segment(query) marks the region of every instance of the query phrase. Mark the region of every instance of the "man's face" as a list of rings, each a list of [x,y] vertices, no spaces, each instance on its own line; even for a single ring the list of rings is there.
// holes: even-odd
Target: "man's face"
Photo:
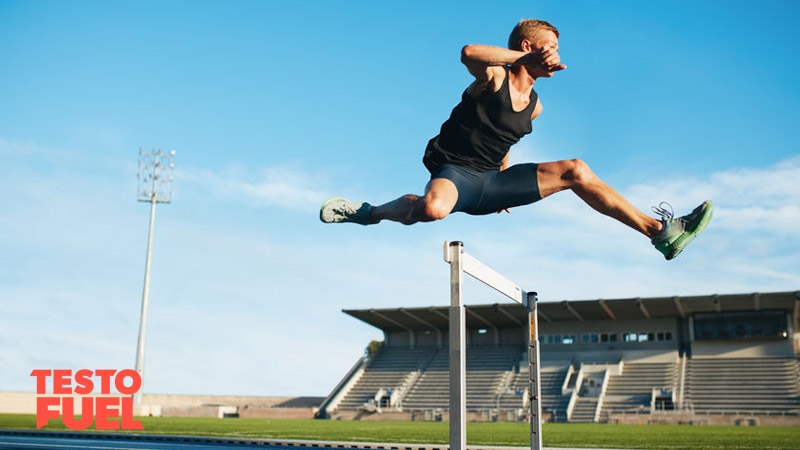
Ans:
[[[547,30],[537,33],[531,40],[525,39],[522,43],[522,50],[531,53],[541,51],[547,48],[551,49],[557,53],[559,48],[558,38],[554,32]],[[529,70],[534,77],[551,77],[554,72],[548,71],[538,67],[533,68],[529,68]]]
[[[557,51],[558,49],[558,38],[553,31],[546,30],[540,32],[536,34],[530,42],[531,50],[529,51],[536,51],[548,47],[550,47]]]

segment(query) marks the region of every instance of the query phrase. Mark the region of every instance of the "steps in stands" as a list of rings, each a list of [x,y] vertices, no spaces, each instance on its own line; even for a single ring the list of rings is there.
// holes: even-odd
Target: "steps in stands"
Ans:
[[[620,375],[610,375],[599,421],[606,421],[609,415],[613,413],[649,413],[653,389],[668,389],[673,390],[677,389],[679,370],[678,364],[671,362],[641,363],[633,363],[625,362]]]
[[[569,401],[569,395],[562,395],[562,386],[566,378],[568,371],[568,366],[561,369],[553,371],[542,371],[540,375],[541,377],[541,389],[542,399],[541,404],[543,413],[550,413],[553,421],[567,422],[566,411]]]
[[[414,371],[418,370],[421,364],[432,356],[433,350],[386,349],[381,348],[370,363],[359,380],[340,403],[338,409],[358,409],[374,397],[380,389],[395,390],[404,384]]]
[[[598,402],[598,398],[594,397],[578,397],[575,404],[572,414],[569,420],[570,423],[593,423]]]

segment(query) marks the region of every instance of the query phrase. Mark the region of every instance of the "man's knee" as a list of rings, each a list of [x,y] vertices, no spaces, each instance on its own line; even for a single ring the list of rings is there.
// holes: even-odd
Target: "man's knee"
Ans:
[[[420,210],[421,220],[426,221],[430,221],[441,220],[449,215],[454,205],[447,204],[449,203],[442,198],[437,196],[427,195],[423,198]]]
[[[575,159],[567,161],[567,170],[564,175],[565,178],[578,185],[589,183],[594,180],[596,176],[585,162],[580,159]]]

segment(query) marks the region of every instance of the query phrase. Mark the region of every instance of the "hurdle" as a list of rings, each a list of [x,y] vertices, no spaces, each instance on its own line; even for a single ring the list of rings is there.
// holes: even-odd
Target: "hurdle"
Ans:
[[[461,241],[450,242],[444,241],[444,261],[450,264],[450,277],[451,299],[449,311],[449,356],[450,360],[449,375],[449,434],[450,450],[466,450],[466,311],[462,295],[463,281],[463,273],[467,274],[520,304],[528,308],[528,318],[525,336],[528,341],[528,352],[530,380],[529,389],[530,410],[529,414],[531,450],[542,450],[540,388],[540,356],[538,338],[537,297],[535,292],[525,292],[517,285],[465,252]]]

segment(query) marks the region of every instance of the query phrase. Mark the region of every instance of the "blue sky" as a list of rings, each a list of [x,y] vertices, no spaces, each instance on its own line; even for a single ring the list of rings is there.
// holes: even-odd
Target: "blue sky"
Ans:
[[[33,391],[32,369],[126,368],[134,364],[149,208],[136,200],[137,148],[177,150],[173,204],[159,206],[156,223],[144,388],[149,393],[284,395],[326,395],[378,332],[339,312],[343,308],[447,305],[447,268],[440,255],[443,240],[464,240],[467,250],[546,300],[797,290],[800,285],[800,242],[796,231],[800,216],[800,151],[798,131],[798,11],[797,2],[490,2],[249,2],[0,1],[0,189],[5,192],[0,227],[0,390]],[[455,215],[441,222],[410,227],[389,223],[374,227],[322,225],[317,218],[319,204],[334,194],[379,203],[409,192],[420,193],[428,177],[420,161],[427,140],[433,137],[471,79],[459,61],[459,49],[468,42],[503,46],[516,20],[531,17],[547,19],[561,30],[561,56],[568,69],[534,85],[545,107],[531,134],[512,149],[512,162],[582,158],[604,179],[644,211],[666,199],[682,214],[706,199],[714,199],[718,210],[706,233],[675,261],[666,263],[641,236],[592,211],[568,192],[507,214],[482,217]],[[470,284],[467,293],[474,304],[504,301],[486,288]]]

